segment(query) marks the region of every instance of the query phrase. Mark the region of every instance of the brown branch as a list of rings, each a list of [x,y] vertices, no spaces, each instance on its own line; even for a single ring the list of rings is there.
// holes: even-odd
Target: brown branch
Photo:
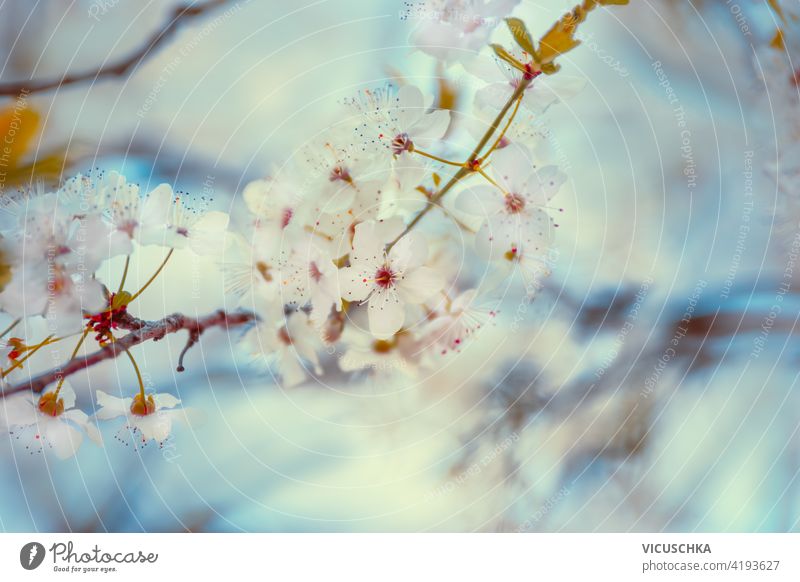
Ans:
[[[0,398],[30,390],[36,393],[42,392],[47,386],[61,379],[106,360],[115,358],[126,350],[149,340],[158,341],[167,335],[183,330],[189,331],[189,339],[181,354],[181,362],[186,351],[196,343],[202,333],[211,328],[227,328],[243,326],[256,321],[256,316],[252,313],[247,312],[227,313],[222,309],[204,317],[194,318],[179,314],[173,314],[156,321],[145,321],[126,314],[116,321],[120,328],[130,331],[127,335],[91,354],[71,359],[59,368],[47,371],[0,392]]]
[[[60,78],[37,80],[31,80],[0,84],[0,96],[15,96],[25,93],[42,92],[85,81],[95,81],[104,77],[124,77],[133,71],[158,49],[160,45],[172,37],[181,24],[204,14],[226,3],[228,0],[210,0],[199,6],[188,5],[177,7],[165,21],[161,27],[137,50],[119,62],[103,65],[96,69],[79,73],[65,74]]]

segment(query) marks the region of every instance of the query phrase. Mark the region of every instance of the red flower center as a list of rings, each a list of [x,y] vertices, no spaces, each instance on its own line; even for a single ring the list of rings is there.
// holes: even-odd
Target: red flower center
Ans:
[[[331,170],[329,178],[330,182],[339,181],[343,181],[349,183],[353,181],[348,169],[342,166],[338,165]]]
[[[409,138],[408,133],[401,133],[394,138],[391,143],[391,149],[395,155],[399,155],[404,152],[413,150],[413,142]]]
[[[512,193],[505,196],[505,207],[508,213],[515,214],[520,212],[524,209],[526,202],[524,198],[518,194]]]
[[[282,211],[281,220],[281,227],[286,228],[290,223],[294,213],[292,208],[286,208]]]
[[[312,261],[309,266],[309,274],[312,280],[319,283],[323,276],[321,271],[319,267],[316,262]]]
[[[375,283],[380,287],[385,289],[392,287],[396,279],[396,274],[387,266],[383,266],[377,270],[375,277]]]

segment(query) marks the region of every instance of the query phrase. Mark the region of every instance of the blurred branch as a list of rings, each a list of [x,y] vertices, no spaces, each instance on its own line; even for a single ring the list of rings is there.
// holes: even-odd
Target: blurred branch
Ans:
[[[242,326],[255,322],[257,316],[248,312],[228,313],[221,310],[197,319],[180,314],[173,314],[156,321],[147,321],[125,314],[115,321],[119,328],[129,330],[127,335],[91,354],[71,359],[62,366],[35,376],[0,393],[0,397],[5,397],[13,394],[30,390],[36,393],[42,392],[49,384],[106,360],[115,358],[126,350],[149,340],[157,341],[170,334],[183,330],[189,331],[189,340],[181,355],[181,361],[186,350],[196,343],[202,333],[211,328],[228,328]]]
[[[17,96],[24,93],[42,92],[86,81],[95,81],[104,77],[124,77],[133,71],[157,50],[160,45],[172,37],[181,24],[201,16],[227,2],[227,0],[210,0],[198,6],[186,5],[175,8],[159,29],[137,50],[121,61],[101,66],[93,70],[72,74],[66,74],[59,78],[39,80],[32,80],[0,84],[0,96]]]

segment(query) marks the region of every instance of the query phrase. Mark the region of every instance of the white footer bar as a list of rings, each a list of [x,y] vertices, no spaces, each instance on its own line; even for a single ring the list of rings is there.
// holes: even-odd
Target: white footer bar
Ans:
[[[0,580],[98,579],[119,581],[166,580],[168,576],[228,577],[226,581],[239,580],[278,580],[415,581],[560,580],[671,580],[704,581],[709,580],[800,581],[800,534],[1,534],[0,539]]]

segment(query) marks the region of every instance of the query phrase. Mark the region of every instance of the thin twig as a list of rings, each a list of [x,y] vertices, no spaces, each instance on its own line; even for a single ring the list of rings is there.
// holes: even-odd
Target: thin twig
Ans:
[[[65,74],[59,78],[36,80],[30,80],[0,84],[0,96],[15,96],[25,93],[32,93],[48,91],[53,89],[86,81],[95,81],[104,77],[124,77],[133,72],[164,43],[174,34],[181,24],[204,14],[226,3],[228,0],[210,0],[199,6],[189,5],[177,7],[165,21],[161,27],[137,50],[119,62],[103,65],[96,69],[79,73]]]
[[[185,330],[198,338],[205,331],[211,328],[224,328],[239,327],[255,322],[257,317],[252,313],[246,312],[227,313],[222,309],[204,317],[194,318],[179,314],[174,314],[157,321],[145,321],[126,314],[118,322],[119,328],[129,330],[128,334],[107,345],[94,353],[71,359],[59,368],[42,373],[7,389],[0,393],[0,398],[29,390],[39,394],[50,384],[106,360],[113,359],[132,347],[150,340],[157,341],[170,334]]]
[[[200,337],[200,333],[196,330],[189,330],[187,341],[179,356],[178,360],[178,364],[176,368],[176,372],[181,372],[185,371],[184,362],[184,357],[193,346],[199,341]]]

